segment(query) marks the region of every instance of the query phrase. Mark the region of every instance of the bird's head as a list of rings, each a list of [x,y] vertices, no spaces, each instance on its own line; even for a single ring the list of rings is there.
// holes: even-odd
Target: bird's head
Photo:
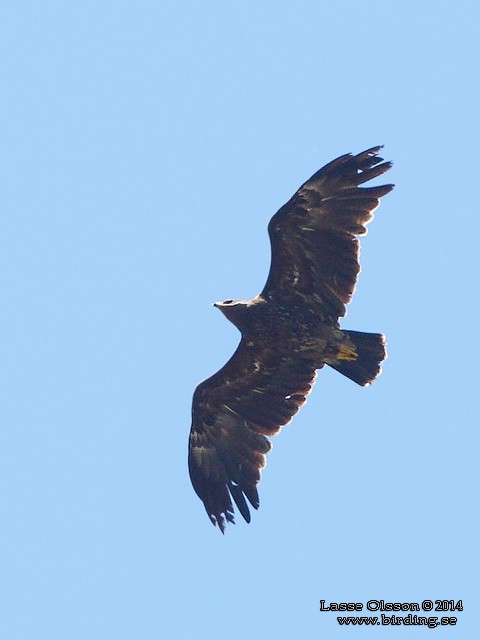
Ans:
[[[247,306],[247,301],[229,299],[219,302],[212,303],[213,305],[221,311],[225,316],[228,319],[236,326],[242,331],[242,320],[244,317]]]
[[[217,307],[225,316],[229,320],[245,335],[256,325],[255,320],[261,318],[262,310],[268,306],[266,302],[260,295],[252,300],[234,300],[230,299],[219,302],[215,302],[213,306]]]

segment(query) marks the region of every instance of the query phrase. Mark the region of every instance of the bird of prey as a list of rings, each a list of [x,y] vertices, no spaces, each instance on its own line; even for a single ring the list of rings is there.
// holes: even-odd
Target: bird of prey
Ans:
[[[345,154],[334,160],[315,173],[271,219],[268,228],[271,245],[271,264],[267,281],[260,295],[249,301],[228,299],[214,304],[241,331],[241,340],[235,353],[223,368],[199,385],[194,392],[188,461],[191,481],[212,523],[224,533],[226,522],[234,523],[233,500],[244,519],[250,523],[249,502],[256,510],[259,506],[258,485],[271,443],[268,437],[277,434],[297,412],[311,390],[317,371],[327,364],[360,385],[368,385],[379,375],[381,364],[386,356],[384,335],[341,330],[337,321],[346,314],[345,305],[351,301],[360,269],[358,236],[364,235],[382,196],[390,192],[394,185],[362,187],[364,183],[386,172],[392,166],[378,155],[381,145],[355,155]]]

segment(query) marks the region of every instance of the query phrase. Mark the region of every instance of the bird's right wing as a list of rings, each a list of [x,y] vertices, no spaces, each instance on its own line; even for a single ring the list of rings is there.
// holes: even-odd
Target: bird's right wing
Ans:
[[[199,385],[194,394],[192,412],[192,424],[189,443],[189,470],[193,487],[202,501],[213,524],[218,524],[223,533],[226,521],[233,522],[233,499],[245,520],[250,521],[250,515],[245,496],[254,508],[258,508],[259,500],[256,486],[260,479],[261,470],[265,465],[265,456],[272,446],[267,437],[277,434],[283,424],[288,423],[304,402],[312,387],[315,377],[315,363],[298,353],[289,353],[286,345],[254,346],[243,338],[231,360],[216,374]]]

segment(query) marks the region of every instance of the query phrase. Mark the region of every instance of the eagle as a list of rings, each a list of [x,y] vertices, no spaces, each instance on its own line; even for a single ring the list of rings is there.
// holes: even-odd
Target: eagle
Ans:
[[[356,155],[345,154],[332,161],[316,172],[270,220],[268,230],[271,246],[271,264],[266,283],[261,293],[252,300],[225,300],[213,304],[241,331],[241,340],[233,356],[217,373],[198,385],[194,393],[188,459],[191,482],[211,521],[224,533],[227,523],[234,523],[234,503],[245,520],[250,523],[249,503],[256,510],[259,506],[258,485],[268,452],[272,447],[269,437],[276,435],[295,415],[312,389],[317,371],[326,364],[362,386],[369,385],[379,374],[386,355],[385,338],[382,334],[360,332],[340,329],[338,320],[346,314],[345,305],[351,301],[360,269],[358,236],[364,235],[382,196],[391,191],[394,184],[366,187],[361,185],[387,171],[392,165],[377,154],[383,146],[377,146]]]

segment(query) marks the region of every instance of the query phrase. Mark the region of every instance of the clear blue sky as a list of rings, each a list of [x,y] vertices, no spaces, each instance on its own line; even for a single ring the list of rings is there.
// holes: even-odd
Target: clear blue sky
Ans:
[[[479,68],[479,2],[195,2],[18,2],[5,2],[0,12],[1,104],[1,267],[0,636],[6,640],[273,638],[401,637],[476,637],[478,604],[478,380]],[[323,370],[305,407],[275,440],[260,486],[261,506],[249,525],[240,520],[222,536],[210,523],[190,484],[186,465],[191,399],[196,384],[226,363],[240,336],[210,303],[218,299],[254,297],[263,286],[269,266],[268,220],[305,180],[329,159],[384,143],[384,156],[396,163],[388,178],[398,186],[383,202],[362,245],[362,275],[343,328],[386,333],[389,356],[379,381],[365,390],[332,370]],[[338,602],[464,600],[456,628],[392,627],[341,629],[334,613],[319,613],[319,599]]]

